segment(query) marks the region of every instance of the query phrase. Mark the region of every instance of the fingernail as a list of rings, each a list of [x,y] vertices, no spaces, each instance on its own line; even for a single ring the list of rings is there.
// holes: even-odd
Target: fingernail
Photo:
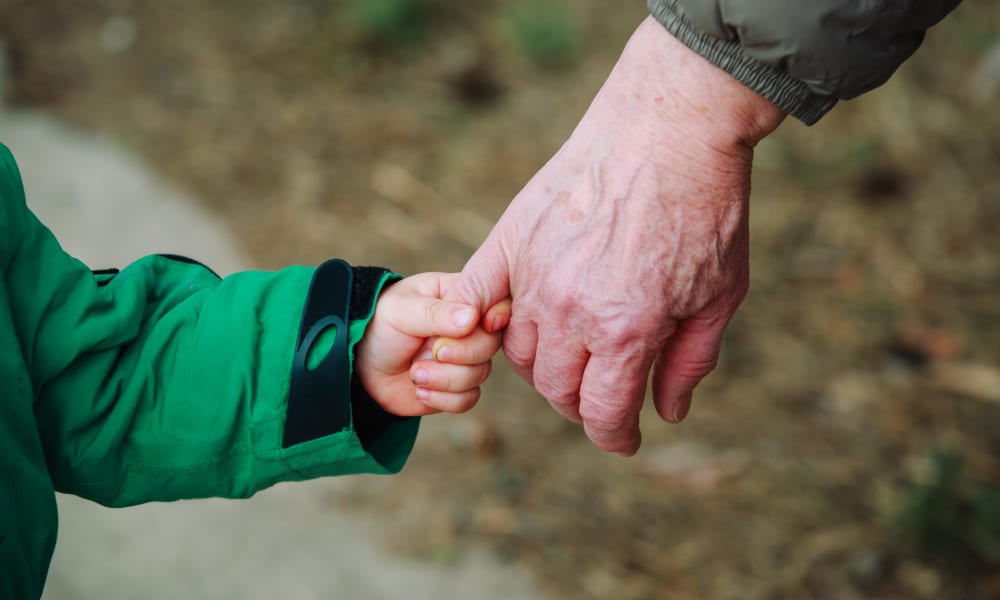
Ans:
[[[434,360],[435,358],[433,352],[429,349],[428,349],[418,354],[415,360]]]
[[[416,393],[417,400],[425,404],[430,398],[430,391],[424,388],[417,388]]]
[[[693,391],[690,391],[680,397],[678,401],[673,408],[673,423],[681,423],[687,416],[691,406],[693,398]]]
[[[417,369],[413,374],[413,381],[416,385],[421,386],[429,384],[429,374],[426,369]],[[419,393],[420,389],[418,389],[418,397]]]
[[[504,326],[506,318],[504,314],[495,314],[491,320],[491,328],[492,332],[496,332],[501,330]]]
[[[454,352],[450,345],[446,344],[441,344],[435,349],[434,356],[435,360],[445,362],[449,362],[453,358]]]
[[[467,307],[463,307],[454,310],[452,317],[453,323],[456,327],[463,328],[467,327],[473,324],[476,314],[475,308]]]

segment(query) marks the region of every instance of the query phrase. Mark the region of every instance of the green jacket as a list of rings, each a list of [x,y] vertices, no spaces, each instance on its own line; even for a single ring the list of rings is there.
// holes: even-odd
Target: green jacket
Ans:
[[[363,334],[380,289],[398,277],[379,268],[350,268],[335,260],[316,268],[294,267],[277,272],[243,272],[221,279],[199,263],[177,257],[151,255],[118,272],[94,272],[64,252],[50,232],[28,211],[17,167],[8,149],[0,144],[0,599],[39,598],[57,536],[55,491],[75,494],[109,506],[213,496],[245,498],[277,482],[362,472],[389,473],[400,470],[415,440],[419,419],[399,419],[381,411],[352,374],[353,347]]]
[[[651,13],[679,40],[788,113],[808,124],[814,123],[840,100],[855,97],[884,83],[920,45],[926,31],[957,6],[961,0],[873,0],[865,2],[854,0],[647,0]]]

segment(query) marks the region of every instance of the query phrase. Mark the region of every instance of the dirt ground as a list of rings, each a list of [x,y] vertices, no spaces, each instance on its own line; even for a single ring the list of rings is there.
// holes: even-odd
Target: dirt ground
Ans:
[[[498,368],[480,406],[467,416],[429,419],[409,464],[400,477],[371,480],[329,500],[337,509],[370,512],[398,522],[398,552],[447,563],[472,548],[487,548],[534,571],[554,598],[1000,599],[1000,142],[1000,9],[988,3],[967,3],[931,32],[922,50],[881,90],[840,106],[812,129],[790,121],[758,149],[752,205],[752,289],[730,330],[719,369],[701,385],[689,421],[675,428],[644,414],[644,447],[633,460],[603,455],[504,367]],[[316,263],[332,255],[402,271],[459,269],[512,197],[566,138],[645,10],[638,0],[609,9],[599,1],[451,3],[442,0],[146,2],[122,0],[75,2],[0,0],[0,35],[6,54],[7,102],[46,110],[114,136],[228,220],[261,268]]]

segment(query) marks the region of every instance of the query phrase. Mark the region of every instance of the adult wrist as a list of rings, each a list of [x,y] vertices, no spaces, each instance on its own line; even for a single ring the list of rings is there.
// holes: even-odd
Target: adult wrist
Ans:
[[[786,116],[784,111],[680,42],[652,17],[648,17],[637,29],[628,43],[602,92],[613,97],[607,99],[623,111],[647,124],[650,135],[675,145],[679,139],[692,144],[706,144],[718,151],[729,153],[751,148],[777,128]]]

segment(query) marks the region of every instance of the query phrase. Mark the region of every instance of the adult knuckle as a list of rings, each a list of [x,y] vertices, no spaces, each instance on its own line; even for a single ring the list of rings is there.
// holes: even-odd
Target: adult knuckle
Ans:
[[[534,368],[533,379],[536,390],[551,402],[563,405],[575,404],[578,399],[578,386],[572,382],[580,381],[582,366],[567,360],[571,357],[562,355],[553,360],[549,360],[544,363],[537,363]]]
[[[578,396],[575,392],[564,387],[546,378],[539,378],[536,374],[534,381],[536,391],[544,397],[550,403],[562,407],[570,407],[578,404]]]
[[[632,420],[633,409],[624,401],[612,401],[581,403],[580,411],[581,417],[587,423],[588,427],[596,431],[606,433],[615,433],[629,426]]]
[[[602,343],[608,343],[623,346],[634,345],[636,341],[641,339],[657,329],[661,322],[666,321],[667,317],[660,311],[651,310],[631,305],[613,304],[604,307],[592,317],[591,329],[601,337]]]
[[[634,339],[639,327],[635,316],[622,310],[618,307],[611,308],[606,307],[589,315],[586,329],[592,338],[602,346],[611,345],[623,345]]]
[[[692,379],[699,379],[711,373],[718,366],[718,357],[712,357],[713,358],[691,359],[686,361],[679,366],[680,376]]]
[[[504,344],[504,353],[507,358],[515,367],[524,368],[529,368],[533,366],[534,362],[534,355],[530,350],[521,348],[510,344]]]
[[[577,293],[576,291],[567,286],[556,286],[555,288],[549,289],[545,295],[545,301],[552,311],[559,315],[568,316],[576,312],[579,304]]]
[[[630,331],[619,330],[614,332],[608,332],[601,343],[601,346],[604,350],[603,354],[620,357],[626,356],[632,353],[637,343],[642,337]]]

